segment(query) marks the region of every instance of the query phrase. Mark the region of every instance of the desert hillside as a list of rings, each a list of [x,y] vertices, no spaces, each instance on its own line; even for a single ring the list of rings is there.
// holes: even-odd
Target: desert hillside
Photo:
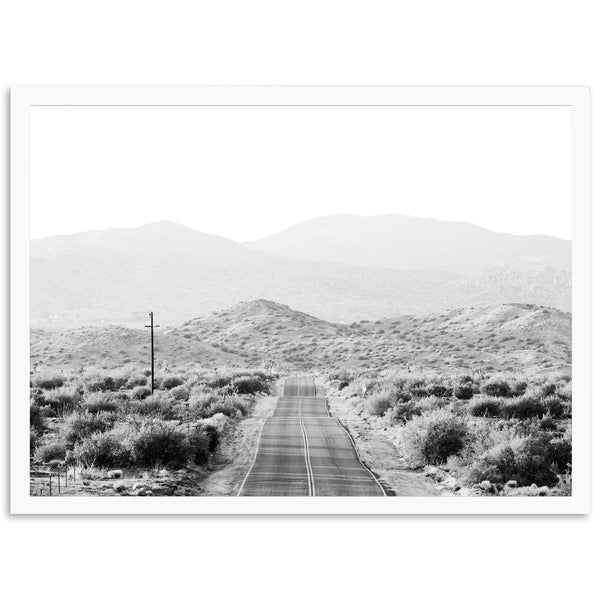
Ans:
[[[314,260],[284,256],[277,252],[255,249],[218,236],[208,235],[174,223],[161,222],[131,229],[112,229],[34,240],[31,244],[31,322],[33,328],[58,329],[90,325],[139,325],[153,309],[163,325],[178,325],[187,320],[254,298],[269,298],[328,321],[346,322],[365,319],[372,320],[404,314],[427,314],[455,308],[513,303],[532,303],[570,310],[571,272],[560,267],[568,255],[568,242],[542,238],[535,251],[528,246],[526,255],[498,266],[491,260],[485,260],[486,269],[476,275],[440,269],[443,265],[431,262],[427,257],[453,254],[455,242],[441,247],[436,236],[423,239],[409,252],[412,262],[407,269],[401,263],[358,265],[336,263],[334,254],[324,254]],[[394,247],[387,250],[399,261],[404,253]],[[471,252],[472,258],[483,255],[481,250]],[[358,253],[363,242],[356,240]],[[396,237],[404,239],[401,228]],[[349,259],[356,252],[348,250]],[[560,255],[561,260],[547,258]]]
[[[374,321],[363,321],[344,324],[329,322],[269,300],[255,300],[237,304],[227,309],[191,320],[178,327],[160,329],[156,339],[156,354],[159,364],[166,366],[192,363],[204,367],[240,366],[257,367],[269,358],[281,369],[292,371],[326,371],[337,368],[378,369],[401,367],[451,370],[512,371],[547,371],[568,370],[570,363],[571,314],[556,309],[530,304],[511,304],[492,307],[472,307],[419,316],[404,316]],[[125,364],[148,364],[149,335],[147,330],[118,327],[85,327],[63,332],[33,330],[31,344],[32,363],[61,367],[89,364],[116,367]]]

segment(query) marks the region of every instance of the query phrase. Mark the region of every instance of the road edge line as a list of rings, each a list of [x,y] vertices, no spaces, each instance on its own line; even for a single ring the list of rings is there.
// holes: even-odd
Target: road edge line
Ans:
[[[259,448],[262,437],[263,431],[269,417],[263,422],[258,438],[254,455],[253,460],[248,470],[236,495],[239,497],[248,478],[256,462],[258,455]]]
[[[351,442],[353,448],[355,452],[357,458],[362,467],[370,474],[381,490],[383,496],[387,497],[387,493],[377,477],[375,475],[364,463],[360,457],[358,450],[354,441],[350,433],[347,429],[342,423],[338,417],[334,417],[340,427],[344,430]]]
[[[268,415],[265,419],[261,427],[258,439],[256,445],[254,456],[251,464],[244,478],[236,496],[239,497],[248,478],[256,462],[264,428],[267,422],[271,415]],[[281,396],[277,395],[277,402]],[[280,389],[276,391],[284,391]]]

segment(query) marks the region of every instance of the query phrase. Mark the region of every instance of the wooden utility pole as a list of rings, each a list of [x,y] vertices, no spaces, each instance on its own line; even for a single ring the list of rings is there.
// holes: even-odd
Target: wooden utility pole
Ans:
[[[154,392],[154,377],[155,379],[154,370],[154,328],[161,326],[157,325],[154,325],[154,321],[153,312],[149,312],[150,320],[150,325],[146,325],[145,328],[150,328],[151,336],[151,389],[152,395]]]

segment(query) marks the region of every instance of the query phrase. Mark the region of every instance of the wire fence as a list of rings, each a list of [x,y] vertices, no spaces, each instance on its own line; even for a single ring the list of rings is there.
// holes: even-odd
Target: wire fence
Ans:
[[[71,495],[75,488],[75,486],[81,479],[81,475],[78,474],[75,466],[61,465],[49,467],[42,466],[40,467],[33,467],[30,471],[30,496],[50,496]]]

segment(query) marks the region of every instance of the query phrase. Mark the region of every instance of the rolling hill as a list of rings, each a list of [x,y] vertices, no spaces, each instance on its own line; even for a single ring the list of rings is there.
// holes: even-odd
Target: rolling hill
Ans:
[[[256,300],[240,303],[207,316],[190,320],[179,327],[165,328],[156,337],[157,360],[164,365],[194,364],[204,367],[244,366],[256,368],[266,359],[272,359],[280,369],[292,371],[324,371],[341,368],[378,369],[411,366],[416,369],[463,370],[467,369],[524,371],[569,370],[571,361],[571,315],[556,309],[528,304],[511,304],[492,307],[477,307],[449,310],[422,316],[409,316],[344,324],[329,322],[269,300]],[[32,362],[51,367],[66,367],[90,365],[114,367],[148,364],[149,336],[147,331],[122,327],[86,327],[64,332],[33,331],[31,345]]]
[[[132,229],[110,229],[31,241],[31,323],[33,328],[56,329],[89,325],[139,325],[146,320],[148,311],[153,309],[161,325],[176,325],[192,318],[254,298],[269,298],[325,320],[340,322],[387,317],[404,314],[421,314],[468,306],[501,304],[511,302],[542,304],[570,311],[570,273],[555,266],[544,266],[527,272],[505,267],[488,269],[476,276],[442,270],[385,268],[290,258],[273,252],[252,248],[218,236],[205,234],[175,223],[159,222]]]

